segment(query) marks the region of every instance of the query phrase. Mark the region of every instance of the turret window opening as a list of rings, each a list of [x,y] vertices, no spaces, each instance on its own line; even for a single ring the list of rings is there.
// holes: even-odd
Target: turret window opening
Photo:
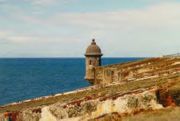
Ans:
[[[92,61],[90,59],[89,64],[90,65],[92,65]]]

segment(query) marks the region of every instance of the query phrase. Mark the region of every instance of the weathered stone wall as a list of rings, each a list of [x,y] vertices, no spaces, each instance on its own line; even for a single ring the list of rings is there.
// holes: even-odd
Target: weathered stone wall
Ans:
[[[145,90],[138,90],[126,95],[120,95],[105,97],[98,98],[94,99],[88,98],[80,100],[78,100],[67,103],[61,104],[63,103],[57,103],[49,106],[45,106],[27,109],[20,112],[16,112],[9,114],[10,118],[12,118],[11,116],[17,114],[14,117],[13,121],[61,121],[59,120],[66,121],[84,121],[96,118],[105,114],[114,113],[112,112],[125,113],[130,113],[141,110],[150,110],[158,109],[162,108],[162,105],[157,102],[156,94],[156,90],[152,89],[144,91]],[[5,114],[0,116],[1,121],[2,120],[7,120],[9,117]]]
[[[129,63],[112,65],[108,66],[97,67],[95,70],[95,81],[94,79],[95,84],[104,84],[124,82],[139,80],[151,78],[155,78],[168,76],[171,73],[179,73],[180,71],[180,58],[154,58],[150,59],[146,59],[142,61],[133,62]]]

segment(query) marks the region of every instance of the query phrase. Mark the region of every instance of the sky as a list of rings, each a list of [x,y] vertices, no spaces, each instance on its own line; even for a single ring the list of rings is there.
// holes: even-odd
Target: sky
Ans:
[[[87,47],[91,42],[92,38],[96,39],[97,44],[101,47],[104,57],[153,57],[176,53],[180,53],[180,0],[0,0],[0,57],[75,57],[83,57]]]

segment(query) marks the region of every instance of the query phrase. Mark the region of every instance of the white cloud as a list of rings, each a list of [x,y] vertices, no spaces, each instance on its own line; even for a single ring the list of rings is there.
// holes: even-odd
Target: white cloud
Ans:
[[[21,48],[29,48],[28,52],[33,48],[37,48],[34,50],[41,53],[43,49],[43,54],[46,53],[47,55],[80,56],[84,51],[90,38],[97,38],[99,43],[103,49],[103,52],[108,56],[158,56],[164,54],[177,52],[175,51],[180,51],[180,37],[179,33],[180,29],[180,3],[176,2],[163,3],[139,9],[118,11],[104,12],[70,13],[61,13],[49,16],[46,18],[24,15],[20,14],[16,16],[18,20],[37,26],[45,26],[49,31],[49,35],[36,35],[32,37],[32,35],[13,35],[6,37],[10,40],[15,43],[20,43],[27,44]],[[57,29],[57,28],[65,34],[55,35],[51,32],[52,28]],[[39,46],[33,47],[34,43]],[[32,54],[35,54],[36,52],[32,50]]]
[[[31,3],[34,5],[44,5],[42,6],[47,5],[53,4],[57,2],[57,0],[24,0]]]
[[[11,31],[0,30],[0,42],[4,42],[3,43],[5,42],[6,44],[19,43],[28,42],[26,41],[28,38],[22,36],[14,35],[13,34]],[[29,39],[30,41],[33,39]]]
[[[56,3],[63,4],[72,3],[78,1],[76,0],[24,0],[27,2],[33,4],[31,5],[40,6],[48,6],[58,4]]]
[[[0,31],[0,38],[6,35],[6,32],[2,31]]]
[[[130,28],[139,26],[140,27],[173,27],[177,25],[179,26],[180,24],[179,19],[180,21],[180,3],[172,2],[174,3],[163,3],[145,8],[141,9],[127,10],[122,11],[102,12],[96,12],[90,13],[92,12],[82,13],[61,13],[53,15],[50,16],[44,19],[39,17],[39,18],[31,16],[23,15],[18,17],[25,21],[34,23],[52,26],[56,26],[67,25],[83,27],[87,28],[100,29],[118,29],[123,27],[124,28]]]

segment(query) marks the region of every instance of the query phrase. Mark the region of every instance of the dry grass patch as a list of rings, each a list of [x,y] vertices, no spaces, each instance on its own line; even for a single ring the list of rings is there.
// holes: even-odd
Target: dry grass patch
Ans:
[[[180,121],[180,108],[178,107],[174,108],[169,108],[160,110],[145,112],[147,111],[143,112],[139,113],[139,114],[128,116],[122,118],[122,121]]]

